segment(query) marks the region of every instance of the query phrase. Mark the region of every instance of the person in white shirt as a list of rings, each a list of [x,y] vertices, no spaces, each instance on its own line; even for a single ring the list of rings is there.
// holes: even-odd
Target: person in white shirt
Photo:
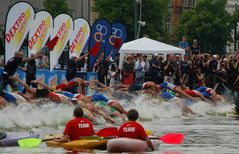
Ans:
[[[135,63],[135,84],[142,84],[144,83],[145,67],[145,62],[143,60],[142,54],[138,54],[137,58],[138,57],[136,62]]]
[[[143,60],[145,63],[145,79],[144,77],[145,81],[150,81],[150,77],[149,72],[150,64],[148,60],[147,59],[147,55],[145,55],[143,56]]]

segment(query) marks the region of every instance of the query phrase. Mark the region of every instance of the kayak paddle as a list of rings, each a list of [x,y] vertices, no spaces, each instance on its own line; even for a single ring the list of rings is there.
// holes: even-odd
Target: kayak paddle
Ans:
[[[180,133],[168,133],[170,134],[166,134],[161,137],[148,137],[151,139],[159,139],[163,142],[167,144],[181,144],[183,142],[184,138],[184,134]],[[95,134],[97,135],[99,139],[106,139],[113,138],[117,136],[118,131],[117,127],[107,127],[102,129],[97,133]],[[146,134],[149,135],[153,134],[152,133],[150,130],[146,130]],[[99,138],[99,137],[103,137],[104,138]]]
[[[42,140],[38,138],[24,138],[26,139],[22,139],[18,140],[18,145],[22,148],[30,148],[38,146],[42,141],[52,140],[50,139]]]
[[[184,138],[184,134],[180,133],[168,133],[170,134],[166,134],[161,137],[148,137],[151,139],[159,139],[163,142],[167,144],[181,144],[183,142]]]
[[[46,141],[53,140],[53,138],[47,139],[42,139],[44,140],[37,138],[24,138],[26,139],[22,139],[18,140],[18,143],[21,148],[30,148],[38,146],[41,142]],[[108,127],[104,128],[97,132],[96,135],[100,137],[113,137],[117,136],[117,127]]]

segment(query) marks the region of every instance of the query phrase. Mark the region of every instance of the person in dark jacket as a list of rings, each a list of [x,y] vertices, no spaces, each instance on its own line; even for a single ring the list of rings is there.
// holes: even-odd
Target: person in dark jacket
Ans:
[[[84,60],[84,58],[88,56],[88,53],[87,53],[84,55],[79,57],[75,54],[73,53],[67,64],[66,76],[65,76],[68,82],[76,77],[77,69],[77,65],[78,67],[77,63],[82,60]]]
[[[14,75],[17,70],[18,66],[19,68],[20,63],[26,61],[26,62],[34,59],[38,57],[40,55],[36,54],[35,56],[28,58],[24,58],[23,55],[24,55],[23,51],[19,51],[15,53],[14,57],[10,58],[7,62],[7,63],[4,68],[1,74],[0,91],[4,90],[8,84],[9,85],[10,85],[14,91],[17,87],[12,80],[9,79],[9,77]]]
[[[36,83],[31,83],[31,81],[36,80],[36,69],[37,71],[36,67],[36,63],[35,59],[32,59],[27,62],[25,73],[26,71],[26,81],[27,85],[31,86],[31,84],[34,89],[35,87],[36,89],[37,85]],[[30,57],[34,57],[36,53],[35,51],[32,51]],[[26,93],[26,89],[24,87],[23,92],[23,94]]]

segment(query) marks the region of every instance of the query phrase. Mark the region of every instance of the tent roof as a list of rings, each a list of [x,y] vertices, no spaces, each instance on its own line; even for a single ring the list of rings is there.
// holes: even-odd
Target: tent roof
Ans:
[[[175,47],[171,45],[166,44],[158,41],[143,37],[139,39],[125,43],[124,43],[120,49],[119,53],[163,53],[161,54],[174,53],[185,54],[185,50],[177,47]]]

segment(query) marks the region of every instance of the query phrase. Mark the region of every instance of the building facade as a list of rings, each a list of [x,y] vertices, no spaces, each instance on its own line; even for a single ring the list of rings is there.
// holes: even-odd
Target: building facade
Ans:
[[[184,10],[193,9],[196,5],[196,0],[169,0],[168,7],[169,7],[169,11],[171,15],[169,19],[168,19],[166,23],[166,28],[170,31],[168,32],[172,32],[173,28],[175,28],[177,25]]]
[[[239,35],[239,21],[237,25],[231,33],[232,38],[234,42],[229,42],[227,48],[228,51],[231,52],[235,51],[235,50],[239,49],[239,40],[235,40],[235,35]],[[238,8],[239,10],[239,0],[228,0],[227,2],[226,9],[228,13],[233,14]]]

